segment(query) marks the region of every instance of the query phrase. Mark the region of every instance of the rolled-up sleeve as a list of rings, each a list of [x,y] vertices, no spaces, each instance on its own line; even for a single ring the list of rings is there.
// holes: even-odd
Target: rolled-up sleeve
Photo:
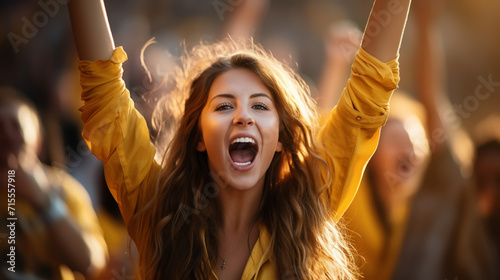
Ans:
[[[367,163],[375,151],[379,141],[380,129],[386,122],[388,116],[390,96],[397,87],[399,80],[399,68],[397,59],[384,63],[372,56],[361,48],[355,57],[350,78],[337,105],[332,111],[320,132],[318,138],[327,151],[327,161],[329,165],[329,171],[332,177],[331,184],[326,191],[332,207],[335,212],[334,215],[338,220],[348,207],[356,193]]]
[[[155,149],[150,141],[149,132],[145,121],[141,114],[134,108],[134,104],[122,78],[122,63],[128,59],[121,46],[113,52],[112,58],[105,61],[79,61],[79,67],[81,74],[82,98],[84,104],[80,109],[84,125],[82,135],[94,155],[104,163],[106,182],[122,213],[124,220],[128,223],[137,206],[139,196],[148,193],[147,186],[144,182],[151,179],[151,171],[156,163],[154,162]]]

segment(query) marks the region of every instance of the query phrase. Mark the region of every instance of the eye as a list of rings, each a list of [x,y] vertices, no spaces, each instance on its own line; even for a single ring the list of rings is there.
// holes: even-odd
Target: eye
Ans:
[[[223,103],[216,106],[215,111],[225,111],[233,108],[233,106],[229,103]]]
[[[259,102],[255,104],[251,107],[254,109],[261,110],[269,110],[268,106],[266,104]]]

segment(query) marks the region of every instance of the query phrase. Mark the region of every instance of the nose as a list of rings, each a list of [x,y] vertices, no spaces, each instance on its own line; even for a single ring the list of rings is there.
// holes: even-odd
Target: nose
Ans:
[[[254,124],[254,120],[250,113],[247,109],[240,107],[239,109],[235,111],[235,116],[233,122],[234,125],[237,126],[247,126],[252,125]]]

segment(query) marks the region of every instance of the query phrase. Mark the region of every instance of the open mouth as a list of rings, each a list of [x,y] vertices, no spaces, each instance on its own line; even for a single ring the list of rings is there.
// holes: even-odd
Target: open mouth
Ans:
[[[251,164],[255,158],[258,151],[258,146],[253,138],[246,137],[241,137],[234,139],[231,143],[229,147],[229,154],[234,164],[238,166],[246,166]]]

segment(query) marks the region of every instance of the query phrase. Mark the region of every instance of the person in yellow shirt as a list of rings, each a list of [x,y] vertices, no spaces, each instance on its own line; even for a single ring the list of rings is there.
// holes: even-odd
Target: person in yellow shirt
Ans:
[[[377,146],[380,128],[386,122],[389,99],[399,80],[397,56],[411,0],[376,0],[366,30],[362,46],[355,59],[350,82],[325,125],[319,131],[315,104],[304,81],[289,68],[251,42],[224,41],[210,45],[198,45],[181,60],[185,63],[174,72],[175,89],[157,104],[161,122],[168,122],[172,129],[171,140],[156,147],[151,143],[145,119],[135,110],[121,76],[126,55],[121,47],[115,49],[102,0],[68,2],[81,70],[83,135],[93,153],[104,162],[108,187],[117,201],[131,237],[137,245],[139,257],[138,275],[140,279],[349,279],[356,278],[353,257],[337,223],[355,195],[365,166]],[[160,162],[154,161],[157,150],[166,150]],[[382,24],[379,20],[382,14],[391,18]]]

